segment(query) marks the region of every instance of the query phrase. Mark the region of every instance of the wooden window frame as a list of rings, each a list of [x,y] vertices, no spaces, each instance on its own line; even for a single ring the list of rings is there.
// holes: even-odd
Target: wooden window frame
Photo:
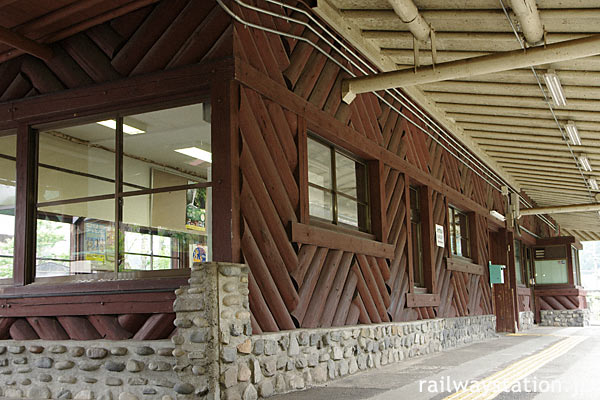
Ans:
[[[173,289],[185,284],[189,270],[154,271],[155,275],[139,274],[124,279],[82,283],[77,281],[61,282],[41,285],[34,284],[35,254],[35,241],[31,240],[35,235],[37,191],[37,135],[33,128],[49,128],[79,119],[102,115],[129,114],[169,108],[208,101],[212,103],[213,179],[213,198],[219,199],[213,208],[213,214],[229,220],[232,224],[216,224],[213,230],[213,257],[218,261],[241,262],[240,221],[235,212],[239,198],[236,194],[240,182],[237,172],[239,146],[236,105],[239,94],[239,83],[233,80],[234,74],[229,58],[185,67],[170,71],[164,71],[68,91],[21,100],[4,119],[0,119],[0,129],[5,130],[17,129],[17,181],[15,213],[15,242],[13,279],[9,282],[1,282],[0,297],[71,293],[110,292]]]
[[[476,250],[474,253],[473,233],[475,226],[474,213],[462,210],[451,204],[448,204],[448,211],[452,211],[452,218],[454,219],[456,213],[460,214],[465,216],[467,225],[466,234],[467,247],[468,251],[468,256],[464,256],[464,255],[455,253],[453,249],[452,243],[455,243],[457,238],[455,233],[453,234],[452,226],[455,224],[454,221],[450,221],[450,216],[448,216],[448,227],[449,249],[449,253],[452,258],[458,258],[468,262],[477,263],[476,256]],[[465,238],[461,232],[460,239]],[[458,246],[454,245],[455,249]]]
[[[435,222],[433,216],[433,206],[432,202],[433,194],[432,188],[424,185],[420,185],[416,182],[413,183],[409,177],[405,175],[405,193],[404,198],[406,211],[410,212],[411,208],[410,194],[411,186],[418,190],[418,196],[421,226],[422,262],[425,288],[417,288],[414,283],[415,267],[412,238],[412,222],[409,215],[405,218],[406,222],[407,234],[409,274],[409,290],[407,294],[407,307],[421,307],[438,306],[440,303],[440,294],[438,293],[435,270]]]
[[[344,233],[356,233],[366,238],[377,239],[378,235],[372,233],[380,230],[379,223],[373,224],[373,213],[371,198],[373,196],[372,183],[373,178],[371,169],[373,164],[370,161],[362,159],[341,147],[327,141],[314,132],[310,131],[303,135],[306,139],[306,147],[301,147],[306,154],[299,154],[300,158],[306,158],[306,193],[304,197],[306,198],[306,211],[305,222],[324,228],[332,228]],[[357,191],[363,190],[367,201],[361,201],[357,198],[353,198],[337,190],[335,153],[346,157],[357,163],[362,164],[364,168],[364,182],[359,189],[360,182],[357,181]],[[312,140],[327,147],[330,151],[332,188],[328,189],[312,183],[308,179],[308,165],[309,161],[308,148],[308,140]],[[365,218],[366,227],[360,227],[360,215],[359,218],[359,227],[338,222],[337,204],[338,196],[348,198],[363,206],[366,212]],[[308,191],[311,186],[319,190],[330,193],[332,197],[332,220],[324,219],[310,214],[309,203],[310,202]],[[376,187],[379,179],[373,182]]]

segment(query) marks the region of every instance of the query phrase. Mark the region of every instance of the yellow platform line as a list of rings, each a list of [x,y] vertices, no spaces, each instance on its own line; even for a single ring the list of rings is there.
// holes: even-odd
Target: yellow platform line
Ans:
[[[569,337],[533,355],[527,357],[471,385],[465,389],[458,391],[447,397],[443,400],[489,400],[494,398],[504,391],[525,377],[528,376],[552,360],[566,353],[587,338],[578,336],[576,337]]]

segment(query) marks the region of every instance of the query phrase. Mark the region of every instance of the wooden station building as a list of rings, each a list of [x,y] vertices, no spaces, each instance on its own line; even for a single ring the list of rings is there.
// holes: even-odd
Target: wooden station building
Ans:
[[[595,173],[600,168],[597,143],[597,78],[600,62],[593,49],[599,10],[593,1],[540,0],[534,16],[544,25],[542,37],[532,38],[519,7],[504,12],[497,0],[450,2],[429,0],[399,1],[183,0],[0,0],[0,338],[17,340],[166,339],[174,334],[174,290],[187,283],[191,263],[209,260],[248,263],[251,318],[253,333],[496,314],[498,332],[524,329],[523,312],[540,320],[540,311],[586,309],[578,268],[579,241],[600,239]],[[504,283],[490,286],[488,263],[507,265]],[[562,81],[567,105],[553,105],[561,96],[544,83],[545,78]],[[379,74],[397,69],[406,70],[398,76]],[[372,82],[355,77],[376,76]]]

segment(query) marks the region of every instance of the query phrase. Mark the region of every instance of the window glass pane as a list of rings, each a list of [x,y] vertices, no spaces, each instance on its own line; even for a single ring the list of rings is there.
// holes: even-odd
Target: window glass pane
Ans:
[[[357,170],[355,161],[337,152],[335,153],[336,163],[336,188],[338,192],[341,192],[351,197],[358,198],[357,191]]]
[[[210,105],[201,103],[187,106],[156,111],[124,117],[123,142],[124,155],[123,162],[124,191],[185,185],[210,180],[210,172],[212,163],[211,140]]]
[[[414,268],[414,285],[417,287],[425,287],[422,254],[421,231],[421,223],[417,222],[411,222],[412,247]]]
[[[449,234],[452,254],[456,254],[456,236],[455,232],[454,215],[454,211],[451,207],[448,210],[448,215],[449,223],[448,221],[449,229]]]
[[[535,274],[536,284],[551,284],[568,283],[567,270],[567,262],[564,260],[535,260]]]
[[[45,202],[108,194],[114,193],[115,165],[115,155],[114,151],[115,135],[115,130],[96,123],[89,124],[40,132],[39,137],[38,192],[38,202]]]
[[[149,234],[145,234],[134,232],[126,231],[124,235],[125,248],[124,249],[125,253],[131,253],[150,254],[151,250],[152,236]]]
[[[358,204],[356,201],[347,198],[342,196],[338,196],[338,222],[344,224],[356,227],[359,227]]]
[[[207,213],[203,214],[205,222],[190,224],[189,206],[188,201],[195,196],[184,189],[172,192],[128,197],[124,197],[123,210],[123,233],[125,237],[124,265],[119,271],[136,270],[148,270],[188,268],[193,262],[210,261],[211,257],[208,230]],[[204,208],[210,203],[210,191],[204,190]],[[129,257],[137,254],[144,257]]]
[[[114,201],[110,200],[87,202],[40,208],[38,210],[38,220],[36,236],[36,278],[97,273],[104,272],[114,272],[115,258]]]
[[[328,189],[332,189],[331,175],[331,150],[329,147],[309,138],[308,141],[308,181],[314,184]]]
[[[16,163],[15,159],[16,147],[16,134],[9,136],[0,136],[0,279],[12,278],[13,272],[14,238],[15,219],[14,217],[16,190]]]
[[[333,220],[332,196],[330,192],[326,192],[320,189],[312,187],[309,187],[309,213],[313,216],[331,221]]]

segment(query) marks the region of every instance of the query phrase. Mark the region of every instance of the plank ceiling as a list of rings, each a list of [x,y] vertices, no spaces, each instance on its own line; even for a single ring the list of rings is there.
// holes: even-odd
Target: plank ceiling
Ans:
[[[550,206],[591,203],[595,192],[589,189],[544,99],[543,73],[548,69],[555,69],[561,81],[567,100],[567,106],[555,108],[556,117],[562,125],[573,119],[579,130],[583,146],[573,146],[575,152],[587,154],[593,169],[585,178],[595,177],[600,180],[600,104],[600,55],[556,64],[535,66],[542,82],[541,88],[530,68],[422,85],[417,88],[445,114],[446,122],[454,124],[468,136],[512,178],[539,206]],[[413,0],[421,14],[436,32],[437,63],[520,49],[520,45],[498,0]],[[316,10],[341,32],[354,32],[352,41],[371,51],[369,57],[386,71],[392,63],[397,69],[413,68],[414,64],[413,38],[407,27],[394,12],[387,0],[318,0]],[[596,0],[537,0],[540,18],[547,33],[547,44],[600,33],[600,3]],[[583,240],[600,240],[600,216],[595,212],[552,215],[562,227],[562,234],[572,234]],[[431,65],[431,42],[420,45],[420,65]],[[504,0],[510,16],[520,34],[517,18]]]

